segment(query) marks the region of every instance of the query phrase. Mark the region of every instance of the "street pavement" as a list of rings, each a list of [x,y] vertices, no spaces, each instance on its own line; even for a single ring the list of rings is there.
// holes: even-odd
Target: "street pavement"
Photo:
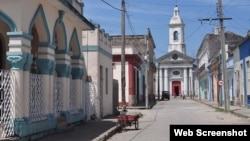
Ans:
[[[116,116],[111,116],[105,118],[101,120],[89,121],[85,123],[81,124],[80,124],[69,129],[55,134],[44,137],[38,140],[39,141],[105,141],[113,135],[118,132],[119,132],[119,127],[116,126],[116,122],[117,120]],[[230,106],[230,113],[234,114],[241,117],[250,119],[250,109],[244,108],[237,106]],[[219,107],[217,103],[203,100],[201,102],[196,96],[193,100],[197,101],[210,106],[214,108],[217,108],[224,109],[224,107]],[[145,107],[142,103],[142,105],[130,107],[127,107],[128,111],[132,111],[138,113],[142,110],[146,108]],[[150,103],[148,108],[150,108],[155,105]],[[187,99],[191,99],[188,96]]]

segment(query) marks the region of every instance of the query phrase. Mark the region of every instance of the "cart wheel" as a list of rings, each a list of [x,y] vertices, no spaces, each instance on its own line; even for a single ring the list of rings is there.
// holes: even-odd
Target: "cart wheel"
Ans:
[[[135,125],[135,129],[138,129],[139,127],[139,123],[138,119],[134,121],[136,122],[134,123]]]
[[[121,125],[120,121],[117,121],[116,123],[116,127],[122,126]]]
[[[117,121],[116,123],[116,127],[120,127],[120,129],[125,130],[126,128],[126,124],[122,121]]]
[[[121,123],[121,128],[124,130],[126,130],[126,123],[124,122]]]

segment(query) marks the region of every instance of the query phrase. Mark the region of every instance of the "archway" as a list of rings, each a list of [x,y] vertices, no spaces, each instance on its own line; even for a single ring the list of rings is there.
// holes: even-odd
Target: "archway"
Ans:
[[[66,54],[67,52],[67,43],[66,30],[63,22],[61,18],[63,17],[61,16],[59,17],[62,17],[58,19],[55,24],[53,34],[53,40],[52,38],[53,43],[55,46],[55,56],[62,54]],[[60,63],[60,60],[66,60],[66,58],[64,57],[60,58],[56,57],[55,59],[55,63],[58,64],[64,65]],[[54,77],[60,76],[59,75],[58,68],[57,68],[55,72],[53,73]],[[57,66],[56,64],[56,67],[59,67]]]
[[[4,51],[5,53],[4,48],[3,40],[0,35],[0,57],[1,55],[0,60],[0,69],[3,69],[4,67],[4,61],[5,63],[4,58],[4,53],[5,55]],[[6,57],[5,56],[5,58],[6,58]]]
[[[81,55],[80,44],[79,45],[79,40],[77,34],[78,36],[76,29],[74,29],[74,30],[71,37],[69,45],[69,50],[68,50],[71,54],[71,58],[74,59],[80,59]]]
[[[37,60],[41,59],[39,57],[38,47],[48,47],[50,43],[50,37],[49,30],[42,5],[39,5],[39,6],[34,15],[31,21],[30,25],[29,34],[33,36],[33,38],[31,41],[31,52],[33,56],[32,66],[31,67],[30,72],[33,73],[39,73],[39,69],[37,66]]]
[[[33,73],[37,74],[38,72],[37,66],[36,62],[38,58],[38,48],[37,44],[39,43],[39,38],[38,34],[37,29],[34,25],[32,29],[32,34],[33,38],[31,42],[31,47],[32,45],[31,52],[33,56],[33,60],[30,68],[30,72]]]
[[[8,45],[5,43],[7,43],[9,39],[7,35],[7,32],[11,31],[10,30],[9,26],[4,22],[0,20],[0,28],[1,26],[0,31],[0,69],[8,70],[9,69],[9,65],[7,61],[6,53],[9,49],[8,50]]]

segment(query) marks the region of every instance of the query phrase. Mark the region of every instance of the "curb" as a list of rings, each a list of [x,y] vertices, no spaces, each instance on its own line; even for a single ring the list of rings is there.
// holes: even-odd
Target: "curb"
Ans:
[[[234,111],[236,110],[230,110],[229,113],[234,114],[236,116],[248,119],[249,117],[250,119],[250,117],[243,114],[241,114]],[[214,106],[210,104],[197,100],[194,99],[194,101],[202,103],[216,109],[220,109],[223,110],[224,113],[225,111],[223,108]]]
[[[116,126],[114,127],[113,127],[104,133],[103,133],[96,138],[91,141],[107,141],[107,139],[108,139],[118,132],[120,129],[121,128]]]

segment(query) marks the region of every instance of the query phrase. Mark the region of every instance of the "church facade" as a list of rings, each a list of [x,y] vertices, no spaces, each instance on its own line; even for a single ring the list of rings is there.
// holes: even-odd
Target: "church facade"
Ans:
[[[180,15],[179,7],[175,6],[173,11],[173,15],[170,21],[169,26],[169,37],[168,52],[164,55],[158,58],[157,60],[158,66],[156,76],[156,93],[158,93],[158,98],[161,97],[161,96],[164,91],[168,91],[172,97],[173,96],[189,95],[193,94],[194,89],[193,72],[193,67],[194,59],[186,54],[186,49],[184,37],[184,27],[185,25]]]

